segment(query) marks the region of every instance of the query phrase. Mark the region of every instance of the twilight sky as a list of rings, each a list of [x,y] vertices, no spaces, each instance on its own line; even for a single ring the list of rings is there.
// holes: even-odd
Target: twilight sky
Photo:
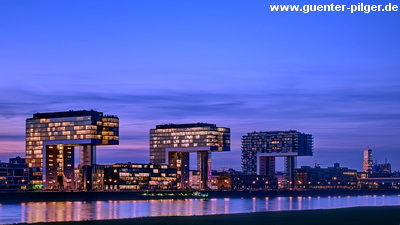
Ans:
[[[108,0],[59,1],[41,0],[33,1],[1,0],[0,5],[0,161],[17,155],[24,156],[25,119],[38,112],[92,109],[120,116],[120,146],[98,147],[98,163],[125,162],[148,162],[149,130],[159,124],[170,123],[207,122],[231,128],[232,144],[231,153],[213,153],[213,168],[232,167],[240,170],[240,137],[248,132],[293,129],[314,135],[315,145],[314,156],[298,159],[298,165],[312,165],[315,159],[324,167],[340,162],[344,166],[361,169],[362,151],[368,144],[373,150],[373,157],[382,163],[386,157],[396,171],[400,166],[400,13],[380,13],[360,14],[322,12],[306,14],[269,12],[268,4],[298,4],[290,1],[238,0]],[[306,4],[325,4],[327,0],[315,1],[308,0]]]

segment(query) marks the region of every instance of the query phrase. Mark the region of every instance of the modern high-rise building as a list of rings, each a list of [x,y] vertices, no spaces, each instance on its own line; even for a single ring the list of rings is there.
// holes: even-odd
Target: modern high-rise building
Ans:
[[[181,182],[179,187],[186,190],[189,186],[189,152],[197,152],[197,164],[200,175],[200,189],[206,189],[208,188],[212,178],[211,169],[211,152],[217,152],[230,151],[230,128],[218,127],[214,124],[202,123],[193,123],[191,124],[175,124],[157,125],[155,129],[150,129],[150,163],[159,164],[167,163],[173,168],[177,169],[178,178]]]
[[[101,112],[91,110],[89,111],[83,110],[81,111],[71,111],[33,114],[33,117],[26,120],[26,159],[29,168],[33,169],[33,179],[31,179],[31,184],[34,188],[53,189],[74,189],[74,163],[75,147],[79,147],[79,165],[81,168],[85,166],[90,167],[96,163],[96,145],[119,145],[119,121],[118,117],[111,115],[105,115]]]
[[[245,174],[267,175],[274,176],[275,174],[275,157],[285,157],[285,172],[288,183],[293,183],[294,179],[294,172],[296,165],[296,156],[312,156],[313,152],[313,139],[312,135],[299,132],[295,130],[288,131],[278,131],[256,132],[249,133],[242,137],[242,169]]]
[[[363,161],[363,172],[366,173],[370,173],[372,169],[373,160],[372,159],[372,149],[368,148],[366,149],[364,149],[363,154],[364,152]]]
[[[384,164],[378,164],[377,160],[376,162],[375,160],[375,164],[372,157],[372,150],[368,146],[366,150],[365,148],[363,152],[364,153],[363,162],[363,172],[365,176],[365,178],[371,178],[386,177],[390,177],[392,176],[391,171],[391,164],[387,162],[386,158]]]

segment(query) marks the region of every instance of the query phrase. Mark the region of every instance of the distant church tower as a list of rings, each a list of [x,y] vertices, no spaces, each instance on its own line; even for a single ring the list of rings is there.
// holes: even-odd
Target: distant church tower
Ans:
[[[363,165],[363,172],[366,173],[370,173],[371,171],[373,162],[372,157],[372,148],[371,150],[368,146],[367,149],[364,150]]]

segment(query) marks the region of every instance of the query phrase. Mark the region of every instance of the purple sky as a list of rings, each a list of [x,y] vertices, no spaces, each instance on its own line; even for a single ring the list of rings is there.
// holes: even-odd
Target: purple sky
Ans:
[[[240,170],[240,137],[248,132],[293,129],[314,135],[315,143],[314,157],[299,158],[298,165],[312,165],[315,160],[325,167],[339,161],[343,166],[361,169],[362,151],[368,144],[374,151],[372,156],[382,163],[386,157],[396,171],[400,168],[400,43],[400,13],[351,14],[347,13],[272,13],[268,11],[268,2],[259,0],[243,1],[180,0],[74,1],[27,1],[3,0],[0,4],[0,128],[0,160],[19,155],[24,156],[25,119],[38,112],[92,109],[120,116],[120,146],[98,147],[98,163],[123,162],[148,162],[148,143],[149,129],[164,123],[209,122],[232,129],[232,148],[230,153],[217,153],[213,155],[213,168],[232,167]]]

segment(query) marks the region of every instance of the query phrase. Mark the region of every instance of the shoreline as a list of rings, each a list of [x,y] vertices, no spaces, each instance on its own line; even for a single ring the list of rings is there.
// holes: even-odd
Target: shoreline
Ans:
[[[97,201],[120,200],[145,200],[168,199],[194,199],[202,198],[206,199],[215,198],[228,198],[279,197],[297,197],[302,196],[306,197],[311,196],[311,197],[338,196],[380,195],[400,195],[400,190],[287,190],[283,191],[279,190],[273,190],[269,191],[203,191],[200,193],[208,195],[206,196],[193,195],[194,191],[127,191],[105,192],[52,192],[34,191],[0,192],[0,203],[17,202],[37,202],[60,201]],[[148,193],[145,195],[142,193]]]
[[[208,224],[231,225],[242,225],[247,223],[254,225],[311,225],[334,225],[338,224],[365,225],[371,224],[378,225],[398,225],[400,222],[400,206],[367,206],[365,207],[355,207],[331,209],[303,210],[280,211],[258,212],[247,213],[227,214],[191,216],[144,217],[123,219],[105,220],[72,221],[66,222],[52,222],[30,223],[34,225],[86,225],[90,224],[101,225],[109,225],[113,224],[126,225],[130,224],[141,225],[152,225],[161,224],[166,225],[170,224],[179,225],[197,225]],[[29,224],[27,223],[18,223],[18,225]]]

